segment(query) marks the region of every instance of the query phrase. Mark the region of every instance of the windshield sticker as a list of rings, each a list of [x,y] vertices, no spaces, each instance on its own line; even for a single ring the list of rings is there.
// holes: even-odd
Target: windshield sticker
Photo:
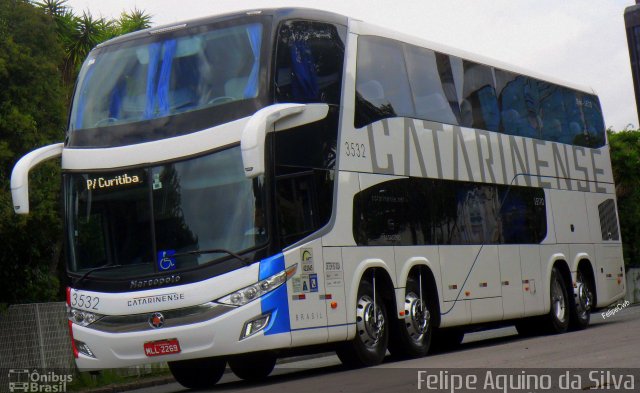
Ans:
[[[176,268],[175,258],[171,257],[175,254],[175,250],[163,250],[158,252],[158,256],[157,260],[159,271],[166,271],[175,270]]]
[[[162,188],[162,183],[160,180],[160,175],[159,173],[155,173],[153,176],[153,181],[152,186],[153,190],[157,190]]]
[[[141,177],[134,175],[131,176],[125,173],[125,174],[116,176],[112,178],[101,177],[93,179],[87,179],[86,182],[87,190],[106,189],[118,186],[127,185],[137,184],[142,183]]]

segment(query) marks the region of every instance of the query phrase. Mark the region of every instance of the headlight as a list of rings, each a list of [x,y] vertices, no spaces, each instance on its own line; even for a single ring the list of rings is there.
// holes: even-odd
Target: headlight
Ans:
[[[295,273],[298,265],[296,264],[289,267],[283,271],[258,282],[254,284],[227,295],[217,300],[215,302],[235,306],[241,306],[246,304],[274,290],[286,282],[288,278],[292,277]]]
[[[72,322],[83,327],[87,326],[103,317],[103,315],[98,314],[83,310],[72,308],[68,308],[68,319]]]

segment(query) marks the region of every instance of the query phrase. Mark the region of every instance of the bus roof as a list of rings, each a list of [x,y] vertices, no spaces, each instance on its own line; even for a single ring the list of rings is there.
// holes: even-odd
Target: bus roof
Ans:
[[[222,20],[234,18],[239,16],[261,14],[274,16],[277,20],[294,18],[299,19],[316,20],[348,25],[350,32],[361,35],[374,35],[408,43],[446,54],[456,56],[468,60],[524,75],[591,94],[597,94],[591,87],[562,80],[488,57],[424,39],[332,12],[309,8],[297,8],[277,8],[248,10],[230,13],[214,15],[150,28],[120,36],[100,44],[96,47],[101,47],[147,36],[159,32],[191,26],[200,25]]]
[[[131,40],[162,32],[185,27],[203,25],[214,22],[250,15],[269,15],[274,16],[276,20],[288,19],[293,18],[299,19],[314,20],[340,24],[348,26],[348,17],[335,13],[316,9],[299,7],[293,8],[287,8],[251,9],[221,14],[216,14],[204,17],[177,22],[153,27],[119,36],[99,44],[97,48]]]

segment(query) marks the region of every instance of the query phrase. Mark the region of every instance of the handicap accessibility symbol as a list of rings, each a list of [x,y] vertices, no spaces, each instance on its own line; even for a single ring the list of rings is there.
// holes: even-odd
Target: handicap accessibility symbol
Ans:
[[[175,270],[176,268],[175,258],[171,257],[175,254],[175,250],[164,250],[158,252],[158,267],[160,271],[164,271]]]
[[[310,276],[309,274],[310,292],[317,292],[318,290],[318,285],[317,274],[311,274]]]

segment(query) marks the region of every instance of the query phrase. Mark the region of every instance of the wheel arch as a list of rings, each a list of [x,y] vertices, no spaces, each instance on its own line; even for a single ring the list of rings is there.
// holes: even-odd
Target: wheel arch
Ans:
[[[561,275],[565,283],[570,298],[573,298],[573,285],[572,274],[566,257],[563,253],[553,254],[547,266],[544,289],[544,293],[543,297],[544,301],[544,314],[548,313],[550,310],[551,275],[554,268],[557,268]]]

